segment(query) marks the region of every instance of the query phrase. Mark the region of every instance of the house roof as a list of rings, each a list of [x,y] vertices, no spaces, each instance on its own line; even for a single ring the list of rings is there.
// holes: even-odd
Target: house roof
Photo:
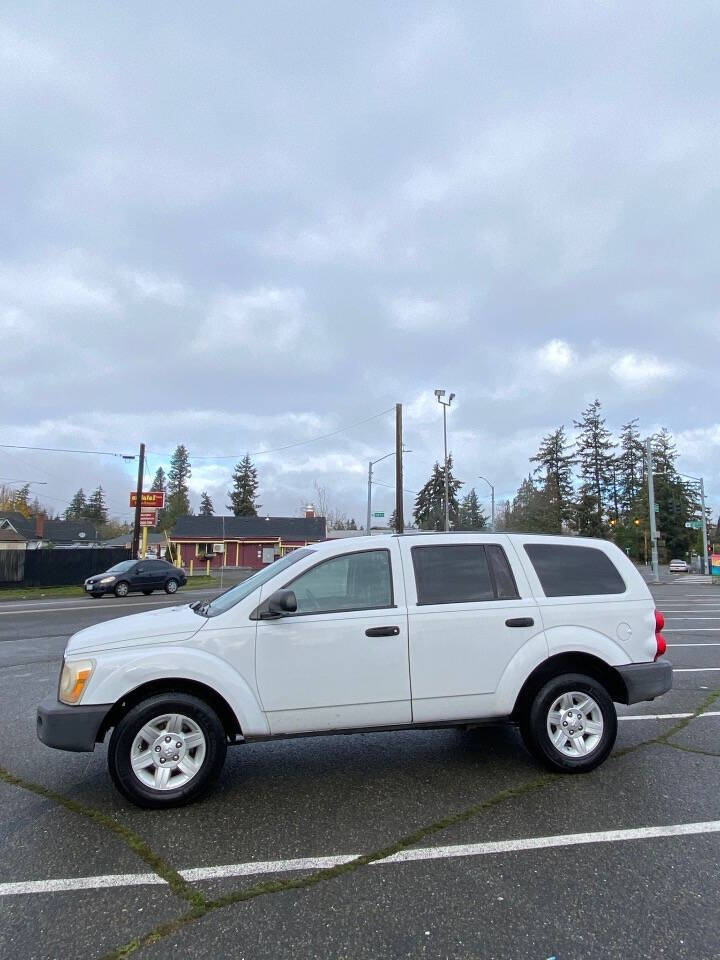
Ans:
[[[99,538],[97,530],[91,520],[53,520],[48,518],[44,519],[42,538],[38,537],[36,531],[36,517],[29,518],[16,511],[7,511],[0,514],[0,521],[5,520],[25,539],[34,540],[40,539],[55,543],[88,542],[96,542]]]
[[[315,541],[324,540],[326,536],[326,521],[324,517],[305,518],[301,517],[224,517],[199,515],[178,517],[171,535],[174,538],[223,540],[223,530],[225,539],[275,538],[279,537],[285,540],[300,540]]]
[[[27,542],[27,538],[21,534],[18,533],[13,529],[9,527],[0,528],[0,542],[19,542],[23,543]]]
[[[101,541],[103,546],[122,546],[131,545],[133,538],[132,530],[131,532]],[[165,534],[154,532],[148,532],[147,539],[148,544],[155,545],[165,543]]]

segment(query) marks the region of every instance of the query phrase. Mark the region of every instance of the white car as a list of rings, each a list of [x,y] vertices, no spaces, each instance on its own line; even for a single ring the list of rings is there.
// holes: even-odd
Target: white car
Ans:
[[[689,567],[688,563],[684,560],[680,559],[672,559],[669,565],[669,573],[686,573],[689,571]]]
[[[474,725],[501,717],[517,722],[529,751],[549,768],[574,774],[594,769],[610,754],[618,730],[614,701],[628,704],[657,697],[672,687],[671,664],[658,658],[664,653],[663,621],[641,575],[623,552],[609,542],[577,538],[489,534],[425,534],[344,539],[297,549],[215,599],[107,621],[75,633],[66,646],[58,693],[38,706],[38,735],[47,746],[89,752],[112,730],[108,753],[109,772],[124,797],[144,807],[167,807],[196,800],[218,776],[229,744],[324,733]]]

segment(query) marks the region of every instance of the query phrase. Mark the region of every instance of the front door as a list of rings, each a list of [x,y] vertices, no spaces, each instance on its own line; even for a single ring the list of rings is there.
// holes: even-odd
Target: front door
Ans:
[[[284,585],[295,591],[298,613],[273,620],[259,620],[257,629],[256,666],[259,692],[272,734],[406,724],[411,721],[407,614],[397,545],[389,549],[366,549],[327,558]]]

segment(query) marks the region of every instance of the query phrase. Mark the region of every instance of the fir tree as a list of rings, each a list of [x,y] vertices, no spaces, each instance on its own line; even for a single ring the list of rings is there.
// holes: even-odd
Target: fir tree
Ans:
[[[227,493],[231,501],[227,508],[233,510],[234,516],[257,516],[258,509],[261,505],[256,501],[259,482],[256,467],[255,469],[248,453],[244,458],[237,463],[232,476],[233,488]]]
[[[200,503],[200,509],[199,514],[202,516],[214,516],[214,507],[210,497],[206,491],[202,491]]]
[[[90,520],[99,527],[107,522],[108,518],[107,507],[105,501],[103,487],[99,485],[88,498],[84,513],[84,517]]]
[[[645,454],[638,427],[638,418],[635,418],[622,425],[620,435],[620,453],[616,460],[616,477],[619,511],[622,516],[627,518],[632,513],[634,505],[642,488],[645,477]]]
[[[465,530],[478,530],[485,529],[487,525],[487,518],[479,502],[475,489],[473,487],[460,502],[458,514],[458,529]]]
[[[445,470],[436,462],[430,477],[417,496],[413,513],[414,519],[420,529],[427,530],[444,530],[445,480]],[[463,482],[455,479],[452,473],[452,456],[448,455],[448,508],[450,527],[457,525],[459,507],[458,500],[458,492]]]
[[[13,497],[13,509],[27,517],[31,516],[30,493],[30,484],[26,483],[17,489]]]
[[[612,469],[614,445],[611,434],[601,413],[601,403],[597,398],[584,410],[581,421],[573,421],[580,432],[577,441],[577,461],[580,466],[580,472],[582,483],[580,490],[580,502],[582,509],[578,508],[578,529],[581,534],[602,537],[606,529],[605,520],[607,499],[612,486]]]
[[[167,494],[167,477],[162,466],[159,466],[156,472],[150,488],[154,492],[163,492]],[[165,522],[165,509],[157,509],[157,519],[156,528],[161,530],[166,529]]]
[[[548,503],[544,490],[538,489],[531,473],[521,484],[516,495],[511,504],[506,505],[502,519],[503,529],[527,532],[547,532],[550,525]]]
[[[64,520],[76,520],[84,517],[87,505],[86,497],[82,488],[80,488],[73,497],[64,513]]]
[[[188,482],[191,475],[191,469],[188,451],[184,445],[180,443],[172,455],[167,480],[166,508],[163,512],[162,525],[163,529],[170,530],[178,517],[188,515],[192,513],[189,500],[189,487]]]
[[[561,533],[564,526],[572,519],[574,492],[572,477],[572,466],[575,461],[569,450],[569,445],[563,425],[543,438],[540,448],[531,461],[539,465],[534,472],[542,476],[544,495],[544,510],[543,527],[547,528],[548,532]]]

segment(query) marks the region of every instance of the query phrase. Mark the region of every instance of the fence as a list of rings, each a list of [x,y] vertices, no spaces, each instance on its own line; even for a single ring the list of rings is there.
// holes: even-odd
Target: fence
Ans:
[[[125,547],[102,548],[62,549],[41,549],[21,551],[0,551],[0,586],[14,586],[37,587],[71,585],[81,585],[87,577],[103,572],[113,565],[131,557],[130,550]]]

